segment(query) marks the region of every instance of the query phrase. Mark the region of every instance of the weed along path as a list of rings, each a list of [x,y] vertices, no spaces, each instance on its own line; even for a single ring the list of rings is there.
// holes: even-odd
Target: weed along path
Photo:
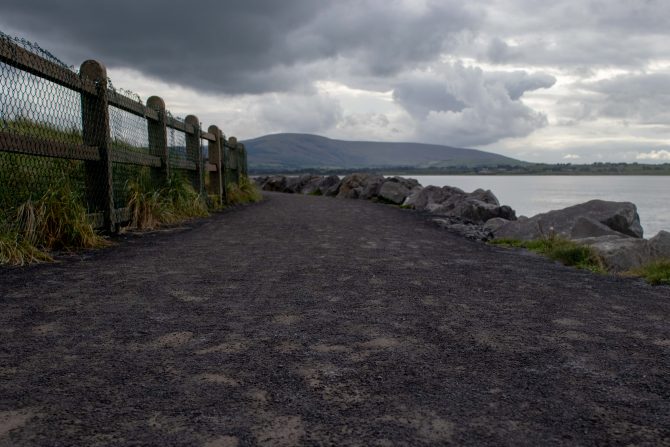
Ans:
[[[650,287],[642,281],[595,275],[565,267],[531,254],[470,242],[443,231],[411,212],[370,202],[270,193],[262,203],[226,212],[179,229],[131,237],[113,248],[95,252],[85,260],[67,259],[57,264],[0,271],[0,446],[100,445],[213,446],[278,445],[670,445],[670,287]]]

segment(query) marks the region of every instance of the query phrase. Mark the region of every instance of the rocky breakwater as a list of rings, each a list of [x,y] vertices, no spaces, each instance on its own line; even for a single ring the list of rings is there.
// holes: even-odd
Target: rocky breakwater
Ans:
[[[421,186],[415,179],[399,177],[384,177],[380,175],[356,173],[344,177],[307,175],[292,177],[278,175],[258,177],[255,182],[264,190],[288,193],[322,195],[342,198],[371,200],[398,205],[424,213],[434,222],[450,231],[471,239],[485,241],[497,239],[529,240],[558,237],[591,247],[603,260],[607,268],[614,272],[626,271],[660,259],[670,259],[670,232],[662,231],[650,239],[643,239],[643,231],[635,205],[631,203],[594,200],[567,208],[539,214],[529,218],[521,216],[517,219],[515,211],[507,205],[501,205],[492,191],[479,189],[469,193],[454,187]]]
[[[492,192],[479,189],[471,193],[467,193],[459,189],[447,186],[440,188],[433,186],[423,187],[415,179],[400,177],[386,177],[374,174],[354,173],[340,179],[336,176],[319,176],[305,175],[297,177],[276,176],[266,176],[255,178],[256,182],[264,191],[332,196],[339,198],[362,199],[398,205],[425,213],[438,225],[467,238],[484,241],[492,239],[494,234],[483,225],[492,218],[500,218],[509,221],[516,219],[515,211],[508,206],[501,206],[498,200]]]
[[[636,206],[629,202],[615,202],[599,200],[592,200],[587,202],[562,209],[539,214],[529,218],[523,218],[513,221],[502,219],[493,219],[486,222],[485,226],[497,238],[506,238],[522,240],[530,240],[551,237],[561,237],[592,248],[602,259],[609,270],[617,272],[630,270],[659,259],[670,259],[670,232],[662,231],[650,239],[643,239],[643,232]]]

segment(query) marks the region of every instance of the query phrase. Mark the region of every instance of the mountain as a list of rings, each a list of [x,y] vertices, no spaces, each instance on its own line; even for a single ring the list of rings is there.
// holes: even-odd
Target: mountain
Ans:
[[[270,169],[341,168],[349,169],[364,168],[407,167],[491,166],[504,165],[524,165],[524,162],[489,152],[431,144],[383,142],[349,141],[335,140],[315,135],[305,134],[284,133],[269,135],[244,141],[248,156],[248,161],[250,169]]]

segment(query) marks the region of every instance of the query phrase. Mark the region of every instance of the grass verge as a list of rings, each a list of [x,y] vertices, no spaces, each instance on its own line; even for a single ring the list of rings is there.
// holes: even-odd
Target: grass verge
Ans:
[[[557,237],[550,237],[548,238],[525,241],[514,239],[494,239],[490,244],[501,246],[519,248],[524,248],[537,253],[544,255],[565,265],[600,273],[606,272],[602,259],[596,254],[594,250],[587,246],[581,245],[569,240]]]
[[[661,259],[659,260],[653,261],[638,268],[626,272],[626,276],[631,276],[642,277],[649,283],[653,285],[670,285],[670,259]]]
[[[262,195],[256,184],[246,176],[241,176],[239,184],[232,183],[228,184],[226,189],[228,202],[229,205],[258,202],[262,200]]]
[[[156,189],[149,173],[145,172],[136,178],[129,180],[126,184],[126,191],[128,195],[128,205],[131,215],[131,226],[140,229],[152,229],[164,224],[174,223],[194,217],[204,217],[210,214],[202,197],[197,193],[188,180],[177,174],[171,174],[163,188]]]
[[[0,264],[21,265],[52,260],[50,252],[54,250],[62,250],[69,251],[86,248],[101,248],[111,243],[96,233],[87,218],[87,213],[82,199],[69,182],[65,179],[46,192],[36,201],[29,200],[20,205],[16,210],[0,220]]]

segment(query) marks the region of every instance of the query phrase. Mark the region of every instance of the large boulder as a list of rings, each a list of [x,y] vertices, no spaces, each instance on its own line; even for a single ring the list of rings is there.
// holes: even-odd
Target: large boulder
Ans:
[[[323,177],[319,176],[314,176],[300,189],[300,193],[305,195],[314,194],[320,194],[319,187],[320,183],[323,181]]]
[[[418,199],[421,193],[421,192],[424,188],[421,186],[417,186],[411,190],[409,194],[402,204],[403,207],[411,208],[415,209],[415,206]]]
[[[387,181],[383,183],[379,192],[379,198],[384,201],[389,202],[395,204],[402,204],[408,196],[410,194],[410,190],[406,186],[399,182]]]
[[[379,175],[359,173],[355,173],[346,176],[342,179],[337,196],[338,198],[365,199],[371,198],[377,195],[384,181],[383,177]]]
[[[339,192],[341,184],[341,181],[339,177],[335,175],[329,175],[331,176],[324,177],[322,181],[319,186],[319,189],[323,195],[328,196],[336,196]]]
[[[399,183],[405,187],[409,190],[412,190],[418,187],[421,187],[420,183],[416,179],[397,176],[385,178],[385,182]]]
[[[290,177],[287,178],[285,190],[284,192],[291,193],[301,193],[304,187],[313,181],[320,180],[321,177],[308,174]]]
[[[280,175],[274,175],[266,178],[262,189],[266,191],[282,192],[286,192],[287,181],[287,177]]]
[[[652,253],[655,258],[670,259],[670,232],[661,230],[655,237],[649,239],[649,243]]]
[[[589,217],[582,216],[577,218],[570,230],[569,239],[578,239],[591,237],[610,236],[622,237],[622,233],[616,231],[604,224],[596,220]]]
[[[642,238],[643,232],[635,205],[629,202],[614,202],[599,200],[591,200],[591,201],[566,208],[536,215],[530,218],[511,222],[495,230],[495,237],[500,238],[512,238],[524,240],[530,240],[555,235],[571,239],[574,227],[575,236],[602,236],[604,231],[601,224],[614,232],[611,236]],[[589,223],[593,228],[595,233],[589,234],[584,231]]]
[[[257,186],[261,189],[262,189],[269,178],[269,176],[255,176],[257,177],[252,177],[253,180]]]
[[[458,188],[447,186],[441,187],[427,186],[404,202],[418,211],[425,211],[442,216],[459,217],[480,224],[497,217],[512,220],[516,219],[515,211],[508,206],[500,206],[498,200],[492,192],[479,189],[469,194]]]
[[[608,270],[616,272],[620,272],[639,267],[653,260],[654,258],[649,241],[643,239],[623,236],[609,235],[604,236],[578,239],[574,242],[589,246],[602,258]]]

